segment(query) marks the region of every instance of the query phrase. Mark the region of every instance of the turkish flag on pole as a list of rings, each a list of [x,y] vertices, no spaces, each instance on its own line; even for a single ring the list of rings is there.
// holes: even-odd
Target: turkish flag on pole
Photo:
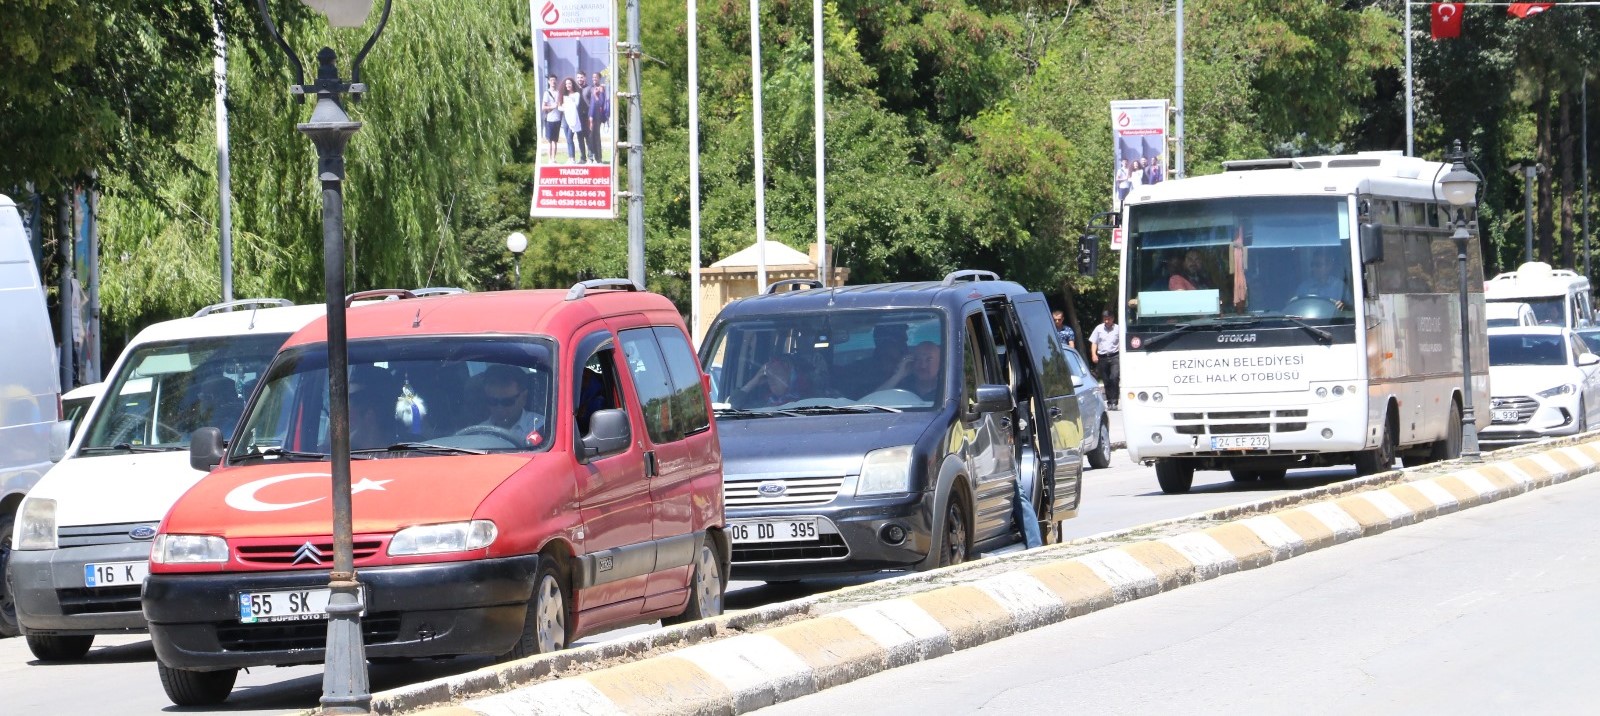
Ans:
[[[1431,35],[1434,40],[1455,38],[1459,37],[1462,29],[1464,3],[1432,3],[1430,7],[1431,23]]]
[[[1525,19],[1542,13],[1554,5],[1554,3],[1511,3],[1508,8],[1508,14],[1519,19]]]

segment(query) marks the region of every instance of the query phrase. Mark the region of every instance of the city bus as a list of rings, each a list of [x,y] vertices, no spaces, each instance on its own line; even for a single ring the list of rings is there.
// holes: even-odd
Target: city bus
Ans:
[[[1153,465],[1165,493],[1189,491],[1196,470],[1227,470],[1237,482],[1281,481],[1289,469],[1355,464],[1358,475],[1387,471],[1399,456],[1408,465],[1456,457],[1461,450],[1463,391],[1459,268],[1449,207],[1435,184],[1447,166],[1397,153],[1363,153],[1354,155],[1227,162],[1223,173],[1144,186],[1129,196],[1119,222],[1125,238],[1120,260],[1121,394],[1127,449],[1134,460]],[[1489,424],[1483,272],[1474,212],[1469,207],[1468,278],[1472,402],[1479,429]]]

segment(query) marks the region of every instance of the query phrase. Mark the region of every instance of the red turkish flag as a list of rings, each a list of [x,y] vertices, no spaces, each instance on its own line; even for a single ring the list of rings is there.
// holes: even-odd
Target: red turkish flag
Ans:
[[[1554,3],[1511,3],[1508,9],[1508,14],[1519,19],[1525,19],[1544,12],[1554,5]]]
[[[1460,36],[1463,19],[1464,3],[1432,3],[1430,7],[1431,25],[1431,35],[1434,40],[1456,38]]]

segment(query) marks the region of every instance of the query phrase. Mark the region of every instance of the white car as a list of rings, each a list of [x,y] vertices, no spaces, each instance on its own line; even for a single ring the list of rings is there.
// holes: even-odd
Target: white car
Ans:
[[[293,306],[281,299],[253,299],[208,307],[191,317],[159,323],[141,330],[118,359],[65,452],[21,502],[8,573],[18,619],[30,650],[42,661],[79,659],[88,651],[96,634],[145,631],[139,596],[155,529],[175,500],[206,474],[190,467],[188,436],[199,427],[220,427],[230,437],[257,378],[288,336],[324,313],[323,305]]]
[[[1488,332],[1492,424],[1480,433],[1480,441],[1486,444],[1522,442],[1553,436],[1569,435],[1587,431],[1600,415],[1600,360],[1572,330],[1561,327],[1528,327],[1491,328]]]

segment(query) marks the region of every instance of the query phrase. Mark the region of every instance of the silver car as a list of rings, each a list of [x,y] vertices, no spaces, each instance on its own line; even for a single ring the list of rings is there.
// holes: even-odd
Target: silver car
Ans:
[[[1074,390],[1079,406],[1081,419],[1084,430],[1081,448],[1091,468],[1100,469],[1110,466],[1111,444],[1107,404],[1103,387],[1088,368],[1080,354],[1070,349],[1066,353],[1072,375]]]

